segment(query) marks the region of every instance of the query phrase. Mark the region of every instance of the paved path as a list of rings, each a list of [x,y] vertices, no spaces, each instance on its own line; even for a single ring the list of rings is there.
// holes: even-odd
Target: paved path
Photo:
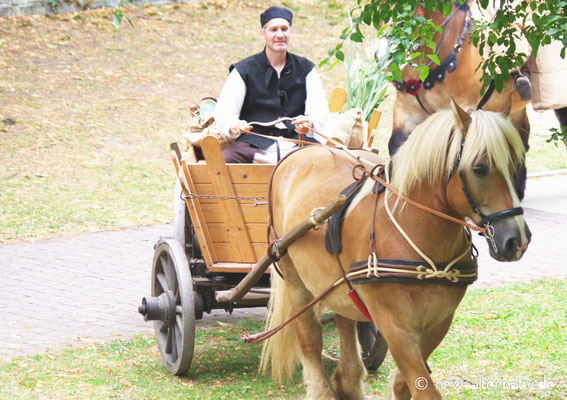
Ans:
[[[113,339],[143,332],[152,332],[152,325],[143,321],[136,310],[141,298],[149,293],[153,246],[160,236],[171,235],[171,225],[160,225],[118,232],[105,232],[74,237],[42,240],[31,243],[15,243],[0,246],[0,270],[3,274],[0,301],[3,311],[0,315],[0,359],[8,359],[14,356],[41,353],[51,348]],[[511,281],[523,281],[547,277],[560,277],[567,280],[567,245],[567,174],[528,180],[527,197],[524,203],[525,215],[533,234],[532,242],[524,258],[516,263],[498,263],[488,256],[486,242],[481,238],[474,239],[480,251],[480,280],[474,287],[500,284]],[[231,319],[225,311],[215,311],[198,324],[217,319]],[[250,309],[238,313],[259,314],[263,309]]]

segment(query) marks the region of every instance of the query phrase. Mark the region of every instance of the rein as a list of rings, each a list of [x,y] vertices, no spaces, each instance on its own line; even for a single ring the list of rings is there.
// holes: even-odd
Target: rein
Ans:
[[[348,147],[334,139],[329,137],[310,127],[310,130],[319,135],[326,140],[336,146],[334,148],[327,145],[280,137],[273,137],[249,132],[252,134],[273,139],[273,140],[290,141],[296,143],[300,143],[321,146],[328,149],[343,160],[360,170],[363,174],[367,175],[385,187],[399,198],[412,205],[436,216],[443,218],[478,232],[483,235],[487,234],[487,229],[482,226],[474,225],[431,208],[416,202],[403,195],[396,189],[383,179],[376,173],[377,166],[349,149]],[[269,122],[261,123],[264,126],[274,125],[284,120],[292,120],[288,117],[284,117],[277,120]],[[347,158],[334,151],[337,147],[341,149],[353,159]],[[457,166],[460,159],[460,153],[455,163]],[[463,146],[464,142],[461,147],[461,154]],[[252,122],[255,124],[261,124],[256,122]]]

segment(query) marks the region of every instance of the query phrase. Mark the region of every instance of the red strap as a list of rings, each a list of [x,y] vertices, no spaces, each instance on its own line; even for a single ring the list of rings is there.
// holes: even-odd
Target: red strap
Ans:
[[[350,298],[358,309],[370,322],[374,322],[371,316],[370,315],[368,310],[365,305],[360,298],[357,293],[354,289],[350,289],[347,293]]]

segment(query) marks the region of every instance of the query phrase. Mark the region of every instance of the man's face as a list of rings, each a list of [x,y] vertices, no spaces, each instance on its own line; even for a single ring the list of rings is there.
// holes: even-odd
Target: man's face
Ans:
[[[274,18],[269,21],[261,31],[261,35],[268,49],[275,52],[283,52],[287,51],[292,32],[292,29],[288,21],[282,18]]]

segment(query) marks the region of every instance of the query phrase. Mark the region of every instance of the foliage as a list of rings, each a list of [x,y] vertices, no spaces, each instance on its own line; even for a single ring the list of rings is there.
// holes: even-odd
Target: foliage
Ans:
[[[549,139],[546,141],[549,143],[553,142],[556,143],[559,141],[563,141],[567,147],[567,127],[563,127],[561,130],[557,128],[550,128],[551,135]]]
[[[556,40],[564,44],[560,56],[564,58],[567,45],[567,1],[561,0],[540,1],[536,0],[492,0],[476,0],[483,11],[492,6],[494,13],[493,19],[486,21],[475,21],[471,36],[472,43],[478,48],[484,60],[480,66],[484,73],[482,79],[482,94],[493,80],[497,91],[501,92],[505,81],[509,79],[510,71],[525,64],[527,55],[516,48],[516,40],[523,37],[531,47],[533,56],[537,55],[539,48]],[[357,4],[350,12],[353,23],[342,31],[341,42],[332,49],[324,62],[328,62],[333,56],[338,60],[344,60],[342,48],[346,39],[359,43],[365,40],[361,27],[366,25],[374,28],[378,37],[382,37],[387,34],[390,41],[390,53],[392,60],[389,66],[389,79],[402,80],[401,71],[405,66],[410,65],[417,70],[422,81],[428,76],[431,63],[439,65],[440,61],[435,54],[436,44],[433,39],[436,32],[442,32],[441,27],[426,19],[417,12],[421,7],[425,12],[439,11],[447,16],[451,13],[454,0],[402,0],[394,2],[382,0],[357,0]],[[466,0],[457,0],[462,4]]]
[[[517,52],[515,41],[522,36],[527,40],[535,55],[541,46],[548,44],[553,40],[561,41],[564,46],[560,56],[564,57],[567,44],[567,1],[552,0],[544,2],[537,0],[493,0],[493,5],[496,11],[491,21],[476,21],[471,36],[474,45],[480,49],[485,59],[481,67],[486,74],[482,81],[485,89],[494,78],[496,90],[502,90],[503,82],[508,79],[510,70],[523,65],[526,60],[526,54]],[[330,51],[329,57],[344,58],[341,50],[345,40],[349,39],[355,42],[361,42],[365,39],[360,27],[366,25],[374,27],[379,38],[387,33],[392,40],[390,53],[392,58],[390,71],[394,79],[401,80],[401,69],[418,59],[417,67],[423,81],[429,73],[428,60],[438,65],[441,61],[433,54],[428,54],[422,49],[429,48],[434,54],[436,47],[433,37],[436,32],[441,32],[442,28],[417,13],[420,7],[427,12],[439,11],[447,16],[452,12],[453,0],[402,0],[394,2],[379,0],[357,0],[357,6],[351,10],[353,25],[344,29],[340,38],[344,41]],[[489,6],[489,0],[478,0],[481,9],[486,10]],[[503,47],[504,54],[496,52],[497,47]]]

